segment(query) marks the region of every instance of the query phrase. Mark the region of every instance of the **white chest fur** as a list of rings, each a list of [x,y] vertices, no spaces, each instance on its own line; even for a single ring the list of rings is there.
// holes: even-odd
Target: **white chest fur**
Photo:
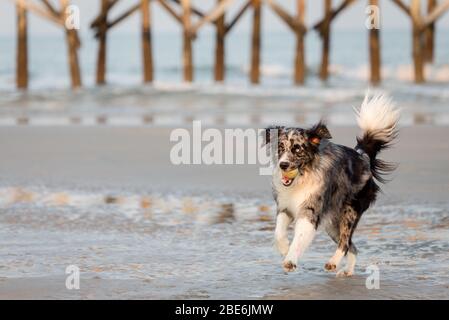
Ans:
[[[301,209],[307,201],[321,189],[322,180],[310,173],[306,173],[296,177],[292,184],[288,187],[284,186],[281,181],[281,175],[280,171],[275,171],[273,175],[273,185],[277,193],[278,209],[281,211],[286,210],[295,216],[294,218],[301,216]]]

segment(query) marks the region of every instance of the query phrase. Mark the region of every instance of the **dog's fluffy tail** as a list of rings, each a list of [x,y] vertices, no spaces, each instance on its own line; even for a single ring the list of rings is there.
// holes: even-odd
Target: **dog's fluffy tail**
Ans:
[[[356,150],[361,150],[369,156],[371,163],[371,170],[374,177],[380,182],[384,183],[387,181],[384,176],[396,169],[396,165],[377,159],[377,156],[380,151],[389,147],[397,136],[399,132],[397,128],[400,112],[394,105],[390,98],[382,94],[371,96],[367,94],[360,108],[355,110],[358,124],[362,131],[361,136],[357,138],[357,143]]]

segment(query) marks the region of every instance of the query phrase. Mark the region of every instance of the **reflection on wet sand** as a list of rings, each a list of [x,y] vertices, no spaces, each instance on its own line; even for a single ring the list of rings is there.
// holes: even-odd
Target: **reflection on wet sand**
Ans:
[[[0,189],[0,241],[3,245],[0,249],[1,273],[3,288],[20,285],[17,279],[32,277],[37,281],[36,286],[52,287],[51,282],[64,275],[65,265],[78,264],[86,280],[85,287],[91,297],[101,297],[112,287],[124,298],[156,298],[152,292],[158,292],[158,298],[180,297],[193,298],[356,298],[447,298],[449,292],[447,267],[449,260],[448,204],[440,204],[431,206],[402,204],[375,206],[364,215],[354,238],[360,252],[356,275],[351,279],[341,280],[323,270],[323,266],[336,247],[323,231],[319,233],[310,250],[301,262],[297,273],[284,275],[280,266],[281,258],[273,248],[274,204],[248,197],[212,197],[181,194],[130,194],[117,191],[97,192],[86,192],[82,190],[52,190],[36,187]],[[381,290],[367,290],[365,284],[367,267],[375,265],[379,268],[381,276]],[[51,297],[67,297],[67,292],[56,290],[47,294]],[[137,281],[146,281],[143,288]],[[0,296],[5,293],[0,288]]]

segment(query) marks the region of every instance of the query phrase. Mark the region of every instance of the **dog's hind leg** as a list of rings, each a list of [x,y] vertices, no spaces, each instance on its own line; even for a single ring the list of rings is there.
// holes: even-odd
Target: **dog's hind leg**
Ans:
[[[354,272],[356,261],[357,251],[354,245],[351,243],[350,247],[347,253],[347,259],[346,264],[344,269],[340,270],[337,274],[337,276],[351,276],[355,273]]]
[[[345,253],[339,248],[338,247],[336,251],[334,254],[325,265],[325,269],[328,271],[336,271],[342,259],[345,255]]]
[[[351,275],[353,274],[355,265],[357,252],[355,246],[351,243],[348,251],[346,255],[347,259],[346,265],[344,270],[342,271],[349,273],[346,275]],[[338,248],[337,249],[335,253],[332,257],[325,265],[325,269],[328,271],[337,271],[339,265],[342,259],[345,255],[345,254],[342,249]],[[340,271],[340,275],[345,275],[341,273]]]
[[[355,229],[359,220],[360,216],[354,208],[348,205],[344,209],[340,222],[340,233],[337,252],[340,250],[343,254],[343,255],[347,255],[347,263],[344,269],[340,270],[337,274],[337,276],[352,276],[354,272],[357,251],[355,247],[352,243],[352,236]]]
[[[275,240],[276,246],[279,252],[285,257],[287,254],[289,247],[289,242],[287,234],[288,227],[290,224],[292,220],[290,216],[288,216],[288,214],[284,212],[279,212],[277,215],[276,221],[275,234]]]
[[[334,254],[324,266],[325,270],[330,271],[336,271],[339,264],[344,254],[338,247],[336,251]],[[338,222],[332,221],[325,226],[325,229],[328,234],[333,241],[337,244],[339,243],[339,238],[340,234]]]

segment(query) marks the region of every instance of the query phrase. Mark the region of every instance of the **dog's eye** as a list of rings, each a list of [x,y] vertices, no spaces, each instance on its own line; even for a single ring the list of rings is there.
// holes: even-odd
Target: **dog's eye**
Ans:
[[[300,151],[300,147],[299,144],[295,144],[292,149],[293,154],[294,153],[298,153]]]

